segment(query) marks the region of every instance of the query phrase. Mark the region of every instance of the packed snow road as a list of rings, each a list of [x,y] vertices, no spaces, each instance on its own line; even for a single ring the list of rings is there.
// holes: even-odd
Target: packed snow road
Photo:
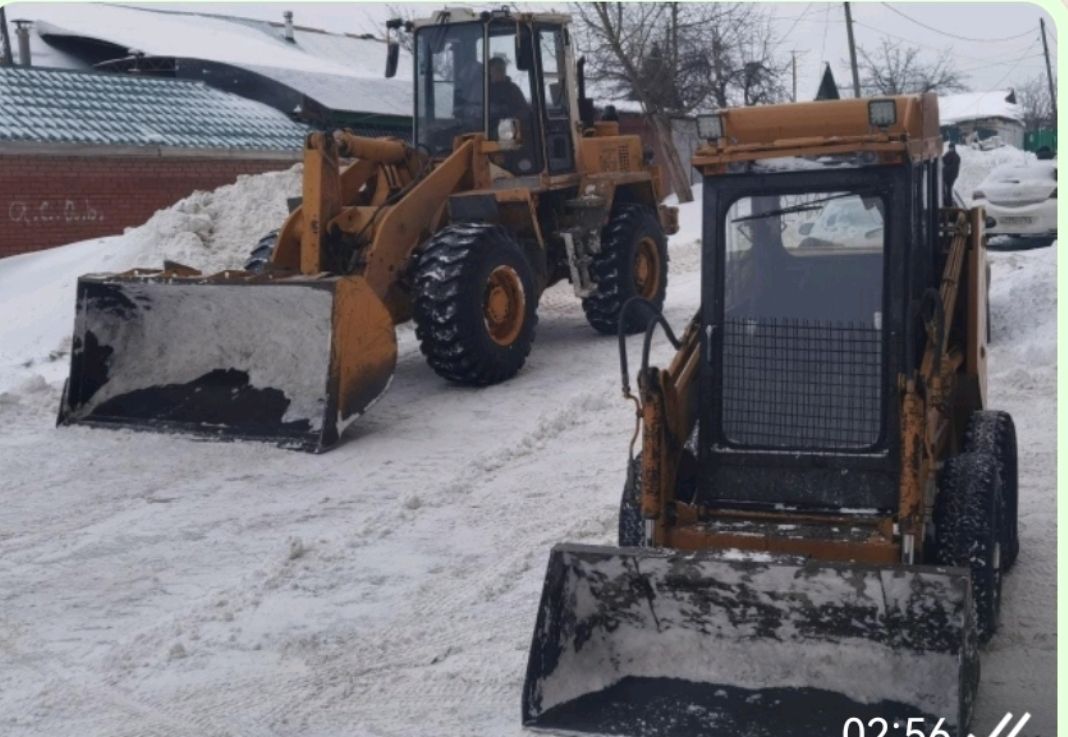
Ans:
[[[72,317],[73,278],[100,249],[127,249],[129,238],[0,262],[0,299],[18,311],[0,333],[0,474],[0,731],[13,737],[36,735],[204,737],[218,735],[518,736],[520,690],[548,549],[559,540],[612,545],[634,410],[620,396],[615,340],[594,335],[565,284],[543,296],[537,342],[525,370],[507,384],[480,390],[450,387],[426,367],[409,327],[400,330],[401,357],[392,388],[329,455],[312,456],[253,443],[210,443],[147,433],[52,427],[66,361],[60,340]],[[1033,714],[1022,736],[1055,735],[1055,648],[1056,248],[993,255],[991,402],[1016,416],[1021,445],[1021,557],[1005,584],[1002,631],[985,650],[975,734],[986,735],[1007,711]],[[667,317],[678,327],[698,305],[697,251],[685,214],[687,236],[673,238]]]

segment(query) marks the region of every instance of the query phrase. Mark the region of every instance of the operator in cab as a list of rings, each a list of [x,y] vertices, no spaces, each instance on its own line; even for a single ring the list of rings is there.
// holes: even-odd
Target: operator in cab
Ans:
[[[495,55],[488,61],[489,77],[489,137],[496,140],[499,121],[511,118],[519,121],[521,144],[519,151],[511,152],[502,159],[501,164],[514,174],[532,173],[534,167],[532,156],[534,137],[534,120],[530,104],[522,90],[507,74],[507,59]]]

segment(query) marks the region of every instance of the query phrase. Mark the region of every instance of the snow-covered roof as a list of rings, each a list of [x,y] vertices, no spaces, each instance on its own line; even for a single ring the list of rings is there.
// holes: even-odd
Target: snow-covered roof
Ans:
[[[971,120],[994,118],[1001,118],[1019,121],[1023,120],[1022,109],[1016,104],[1006,100],[1013,93],[1009,90],[994,90],[985,92],[974,92],[939,96],[939,115],[941,124],[950,125]]]
[[[203,60],[251,70],[292,88],[331,109],[351,112],[411,116],[412,102],[410,75],[401,72],[393,79],[384,79],[386,47],[381,41],[299,28],[294,29],[294,42],[285,41],[283,28],[267,22],[203,14],[170,12],[100,3],[19,4],[17,17],[33,20],[36,33],[45,40],[65,38],[94,39],[124,49],[123,56],[138,51],[146,56]],[[401,63],[410,67],[410,59],[404,54]]]
[[[268,151],[298,151],[308,130],[271,107],[191,81],[122,74],[0,66],[0,143],[8,141],[126,146],[167,146],[171,147]]]

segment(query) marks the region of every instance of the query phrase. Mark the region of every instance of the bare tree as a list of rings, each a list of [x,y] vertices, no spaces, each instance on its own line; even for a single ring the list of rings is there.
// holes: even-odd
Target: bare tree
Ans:
[[[1016,101],[1023,113],[1025,129],[1031,131],[1055,127],[1052,102],[1050,98],[1048,82],[1044,74],[1030,79],[1015,89]]]
[[[920,48],[904,45],[884,39],[879,48],[873,51],[858,46],[862,87],[866,94],[889,95],[929,92],[945,92],[962,91],[967,89],[962,76],[954,65],[948,49],[933,61],[922,58]]]
[[[418,12],[418,8],[402,4],[387,4],[386,7],[389,18],[398,18],[406,22],[427,14]],[[364,11],[364,20],[363,25],[364,33],[370,35],[379,40],[387,40],[385,24],[379,21],[368,12]],[[410,53],[414,53],[414,34],[408,33],[401,33],[392,35],[399,43],[404,50]]]
[[[682,3],[676,2],[630,3],[593,2],[572,4],[580,23],[577,32],[579,46],[588,58],[588,78],[599,93],[609,98],[639,101],[657,140],[658,159],[665,163],[673,188],[683,202],[692,198],[687,172],[672,144],[670,117],[733,105],[751,105],[784,98],[782,76],[786,66],[774,59],[774,43],[768,14],[760,6],[737,3]]]

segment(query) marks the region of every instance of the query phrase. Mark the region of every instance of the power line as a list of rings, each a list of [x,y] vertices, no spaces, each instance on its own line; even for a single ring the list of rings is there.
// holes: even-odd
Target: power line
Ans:
[[[854,24],[881,35],[905,42],[911,45],[937,52],[943,52],[947,51],[947,46],[938,47],[917,42],[910,38],[894,34],[858,20],[854,19]],[[968,59],[977,62],[982,62],[987,61],[987,57],[975,57],[965,54],[958,53],[954,50],[951,55],[955,58],[959,58]],[[1018,49],[1011,52],[1004,58],[1015,59],[1015,55],[1026,49]]]
[[[1022,57],[1016,61],[1016,62],[1003,77],[998,80],[998,82],[992,85],[991,89],[994,90],[998,89],[1003,82],[1007,80],[1016,69],[1021,61],[1028,57]],[[1040,42],[1037,38],[1028,50],[1029,51],[1035,47]]]
[[[783,40],[787,39],[797,26],[798,24],[812,8],[812,4],[810,1],[806,6],[802,13],[795,18],[794,22],[782,37]]]
[[[1035,53],[1013,59],[1009,59],[1001,62],[997,62],[974,67],[970,67],[962,69],[957,69],[954,71],[964,74],[985,69],[997,67],[1002,67],[1011,64],[1016,65],[1020,62],[1030,59],[1036,59],[1043,58],[1044,54],[1040,53]]]
[[[1022,33],[1011,36],[999,38],[977,38],[961,36],[949,33],[939,28],[928,25],[909,16],[898,9],[885,2],[880,3],[888,9],[913,23],[933,32],[955,39],[972,42],[1001,42],[1013,40],[1024,37],[1034,31],[1029,30]]]

